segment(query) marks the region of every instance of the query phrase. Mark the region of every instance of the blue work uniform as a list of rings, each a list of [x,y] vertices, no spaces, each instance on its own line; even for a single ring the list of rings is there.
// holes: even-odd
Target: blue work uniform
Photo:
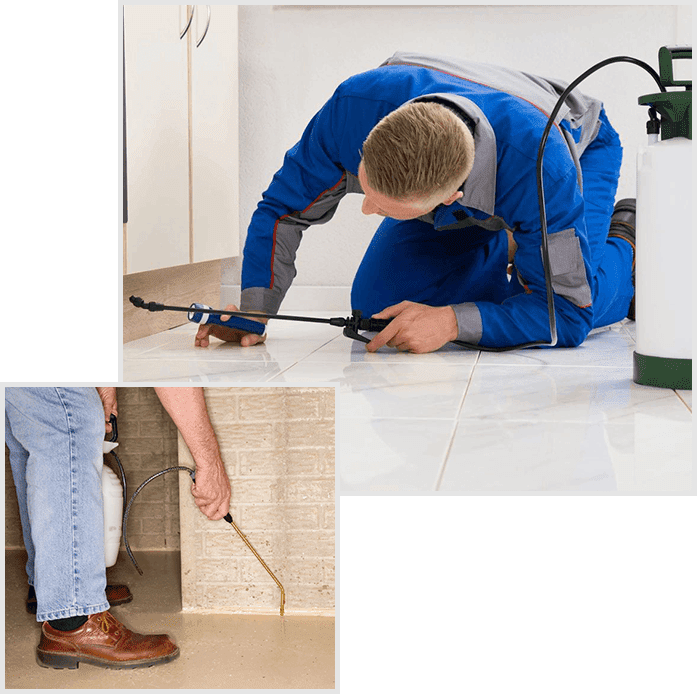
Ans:
[[[404,299],[434,306],[452,305],[458,322],[458,339],[482,346],[505,347],[550,338],[536,181],[537,151],[548,117],[567,83],[503,68],[455,59],[398,52],[378,68],[346,79],[310,122],[300,140],[287,154],[251,219],[244,250],[241,309],[276,313],[295,275],[295,256],[305,228],[330,221],[343,195],[363,192],[357,178],[362,146],[373,127],[385,116],[409,101],[436,101],[456,112],[470,128],[475,141],[475,159],[459,200],[413,220],[384,219],[365,254],[352,285],[352,307],[369,316]],[[624,319],[633,294],[631,278],[632,248],[620,239],[607,237],[621,165],[621,144],[599,101],[574,90],[566,101],[549,136],[544,155],[544,180],[550,263],[555,300],[559,346],[578,346],[592,329]],[[508,230],[517,244],[513,265],[508,264]]]

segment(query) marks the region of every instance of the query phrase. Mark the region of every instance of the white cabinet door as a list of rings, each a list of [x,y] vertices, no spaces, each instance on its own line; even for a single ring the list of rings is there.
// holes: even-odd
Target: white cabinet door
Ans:
[[[186,39],[179,40],[186,21],[186,6],[152,5],[126,5],[124,9],[128,199],[127,250],[126,271],[131,273],[189,263],[189,207],[187,57]]]
[[[192,152],[193,263],[239,255],[238,184],[238,18],[236,5],[215,5],[210,7],[210,24],[202,42],[196,48],[196,42],[203,36],[207,22],[207,5],[198,5],[194,14],[191,71],[192,112],[191,116]]]

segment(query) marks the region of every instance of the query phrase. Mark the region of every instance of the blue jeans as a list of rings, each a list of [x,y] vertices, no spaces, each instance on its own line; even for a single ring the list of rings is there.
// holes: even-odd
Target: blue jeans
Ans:
[[[28,559],[26,567],[29,584],[35,587],[37,598],[37,621],[45,621],[102,612],[110,608],[105,595],[106,582],[101,475],[103,463],[104,412],[98,392],[93,388],[36,387],[36,388],[5,388],[5,434],[19,504],[21,523]]]
[[[362,260],[353,282],[351,298],[352,307],[369,316],[404,300],[435,306],[481,301],[499,304],[513,294],[524,291],[517,281],[508,282],[506,271],[508,260],[508,240],[505,231],[493,232],[477,227],[441,231],[420,220],[397,221],[386,217],[376,232]],[[622,154],[620,139],[603,111],[600,116],[601,125],[597,137],[586,149],[580,159],[583,178],[584,213],[591,255],[590,261],[592,275],[589,279],[592,293],[594,328],[610,325],[625,318],[634,292],[631,279],[633,252],[627,241],[608,236],[618,183]]]

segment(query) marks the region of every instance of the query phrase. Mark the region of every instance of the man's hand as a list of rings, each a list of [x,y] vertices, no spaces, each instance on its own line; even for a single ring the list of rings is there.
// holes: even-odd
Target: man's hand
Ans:
[[[458,337],[458,326],[454,311],[450,306],[440,307],[433,307],[408,301],[404,301],[396,305],[391,306],[371,317],[380,319],[393,318],[389,325],[380,332],[366,347],[367,351],[374,352],[384,345],[394,347],[400,351],[407,351],[415,353],[425,353],[437,350],[448,342]]]
[[[209,467],[196,466],[196,480],[191,489],[192,495],[199,510],[210,520],[220,520],[228,513],[231,496],[231,490],[229,480],[222,464]]]
[[[101,399],[105,414],[105,429],[106,433],[112,433],[112,427],[109,421],[112,414],[118,417],[117,404],[116,387],[97,387],[96,389]]]
[[[217,439],[208,414],[203,388],[199,387],[165,387],[160,386],[154,388],[163,406],[174,422],[190,452],[195,464],[195,482],[192,486],[191,490],[198,508],[211,520],[220,520],[228,512],[231,495],[229,482],[222,459]]]
[[[211,335],[225,341],[232,342],[238,342],[244,347],[262,343],[266,340],[266,335],[259,335],[232,328],[223,327],[216,324],[205,324],[199,326],[195,339],[195,346],[206,347],[209,345],[209,336]],[[238,311],[239,309],[233,305],[227,305],[224,310],[231,311]],[[257,320],[266,324],[267,320],[262,318],[256,319],[250,318],[250,320]],[[220,316],[222,321],[229,320],[230,316]]]

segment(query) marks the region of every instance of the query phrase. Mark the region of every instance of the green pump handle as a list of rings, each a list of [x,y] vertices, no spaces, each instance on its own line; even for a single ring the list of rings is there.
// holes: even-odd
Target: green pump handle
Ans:
[[[661,86],[684,88],[672,91],[663,91],[657,94],[650,94],[639,97],[638,104],[650,106],[661,115],[660,127],[661,139],[663,141],[677,137],[692,139],[691,117],[692,113],[692,80],[675,80],[673,73],[673,59],[692,59],[692,46],[664,46],[659,49],[658,57]]]
[[[691,59],[692,55],[692,46],[664,46],[659,49],[658,57],[660,78],[663,85],[667,87],[671,86],[676,87],[684,87],[691,90],[692,80],[675,80],[673,72],[673,60],[678,59]]]

